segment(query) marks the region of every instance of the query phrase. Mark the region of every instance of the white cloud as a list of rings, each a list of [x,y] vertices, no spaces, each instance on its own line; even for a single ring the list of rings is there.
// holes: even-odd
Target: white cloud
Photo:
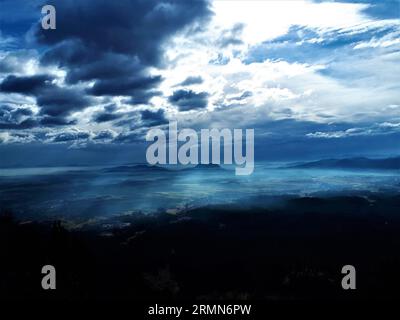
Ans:
[[[306,134],[307,137],[312,138],[321,138],[330,139],[351,137],[358,136],[380,135],[391,134],[400,132],[400,123],[383,123],[379,124],[375,124],[370,126],[362,127],[351,128],[346,130],[336,131],[331,131],[323,132],[319,131],[311,133]]]
[[[368,19],[360,13],[362,9],[366,8],[366,4],[342,3],[329,2],[321,3],[316,3],[309,1],[248,1],[217,1],[213,2],[215,14],[215,24],[228,28],[239,22],[245,25],[243,37],[247,44],[255,44],[285,34],[291,25],[301,25],[325,30],[351,27],[365,22]]]
[[[399,104],[398,88],[400,72],[395,71],[399,68],[398,53],[382,51],[377,54],[368,49],[356,54],[328,48],[324,64],[317,60],[306,63],[286,62],[284,55],[280,61],[266,61],[244,64],[249,46],[286,34],[292,24],[315,29],[320,35],[320,39],[315,38],[312,42],[317,43],[340,36],[352,37],[367,32],[399,25],[399,20],[374,20],[361,13],[368,5],[364,4],[330,2],[316,3],[309,1],[213,1],[215,16],[206,31],[199,35],[180,36],[174,39],[167,51],[167,57],[175,63],[165,70],[157,70],[165,79],[160,88],[166,96],[171,95],[176,85],[188,76],[201,76],[205,82],[190,87],[196,92],[205,91],[210,94],[208,111],[227,109],[212,115],[200,110],[196,116],[179,113],[162,97],[155,97],[152,102],[168,110],[171,117],[191,122],[213,119],[214,123],[237,125],[239,114],[243,118],[239,122],[245,125],[263,119],[268,120],[288,117],[293,119],[319,122],[346,121],[352,122],[383,120],[399,116],[398,109],[391,109],[387,106]],[[243,43],[225,47],[218,46],[220,35],[239,23],[244,25],[240,39]],[[384,47],[397,41],[393,35],[357,44],[366,47]],[[218,56],[226,57],[227,63],[220,65],[209,63]],[[231,99],[249,91],[253,94],[239,101]],[[219,115],[226,118],[218,120]]]

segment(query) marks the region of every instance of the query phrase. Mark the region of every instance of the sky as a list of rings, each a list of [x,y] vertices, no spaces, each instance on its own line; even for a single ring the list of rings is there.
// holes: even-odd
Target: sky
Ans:
[[[384,157],[400,155],[400,1],[357,0],[323,1],[301,0],[283,1],[131,0],[109,1],[104,0],[56,1],[22,0],[0,0],[0,166],[41,165],[98,164],[144,161],[145,157],[145,134],[153,127],[166,128],[169,121],[178,121],[179,128],[228,128],[255,129],[255,158],[279,161],[356,156]],[[41,29],[41,6],[52,3],[56,9],[56,30]]]

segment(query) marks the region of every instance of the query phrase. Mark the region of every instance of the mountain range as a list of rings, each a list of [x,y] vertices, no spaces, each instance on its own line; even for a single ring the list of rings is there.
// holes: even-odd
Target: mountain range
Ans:
[[[288,166],[288,168],[302,168],[306,169],[310,168],[331,169],[335,168],[342,169],[369,169],[392,170],[400,170],[400,156],[398,157],[385,158],[377,159],[373,159],[362,157],[342,159],[327,159],[309,162],[298,163],[293,165]]]

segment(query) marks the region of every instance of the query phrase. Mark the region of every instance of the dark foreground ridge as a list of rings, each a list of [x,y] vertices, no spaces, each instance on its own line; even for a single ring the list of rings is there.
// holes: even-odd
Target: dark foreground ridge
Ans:
[[[13,218],[11,213],[3,212],[0,222],[0,250],[2,257],[0,267],[0,297],[10,299],[105,299],[196,300],[264,300],[277,301],[386,299],[399,297],[400,271],[400,196],[382,196],[369,199],[358,197],[314,198],[297,198],[288,201],[286,207],[278,210],[213,207],[197,209],[177,215],[161,214],[152,216],[138,215],[120,218],[119,223],[94,229],[68,230],[59,222],[44,223],[20,222]],[[55,265],[57,272],[57,290],[44,291],[41,287],[41,267],[47,264]],[[355,266],[357,273],[357,289],[344,291],[341,286],[341,267],[349,264]]]

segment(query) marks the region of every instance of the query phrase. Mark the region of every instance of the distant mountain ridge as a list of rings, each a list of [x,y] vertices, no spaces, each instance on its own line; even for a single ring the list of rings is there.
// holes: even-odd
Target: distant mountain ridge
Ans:
[[[143,164],[137,164],[135,165],[126,165],[109,168],[104,171],[109,172],[119,172],[132,171],[143,170],[162,171],[169,171],[169,170],[163,167],[158,166],[154,166]]]
[[[292,165],[290,165],[286,168],[302,168],[306,169],[319,168],[324,169],[322,168],[330,169],[334,168],[345,169],[370,169],[393,170],[400,170],[400,156],[398,157],[385,158],[377,159],[372,159],[363,157],[339,159],[327,159],[310,162],[308,162]]]
[[[209,163],[211,164],[197,164],[197,165],[192,167],[184,168],[186,170],[194,170],[192,169],[198,170],[207,169],[205,170],[216,169],[222,169],[220,165],[219,164],[215,164]]]
[[[114,167],[106,169],[104,170],[107,172],[114,172],[137,171],[139,170],[144,171],[163,171],[176,172],[185,170],[201,170],[222,169],[220,165],[216,164],[199,164],[195,166],[188,167],[182,166],[178,168],[174,166],[163,166],[143,164],[136,164],[134,165],[126,165]]]

